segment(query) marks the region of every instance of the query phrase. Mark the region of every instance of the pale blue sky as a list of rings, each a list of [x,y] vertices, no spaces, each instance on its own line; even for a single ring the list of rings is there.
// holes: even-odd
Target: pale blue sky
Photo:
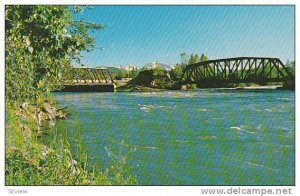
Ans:
[[[88,66],[108,65],[121,65],[134,64],[140,67],[149,62],[157,61],[169,64],[175,64],[180,62],[180,54],[184,52],[189,53],[204,53],[210,59],[244,56],[273,57],[279,58],[285,63],[287,59],[294,60],[294,6],[94,6],[94,10],[86,10],[82,16],[85,20],[100,23],[108,26],[104,29],[96,32],[93,35],[96,41],[96,49],[89,53],[85,53],[82,59],[82,63]]]

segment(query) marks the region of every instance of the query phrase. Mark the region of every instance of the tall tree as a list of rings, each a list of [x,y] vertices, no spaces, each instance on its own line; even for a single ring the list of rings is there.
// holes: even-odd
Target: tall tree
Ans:
[[[189,64],[194,64],[199,62],[199,56],[197,54],[193,54],[193,52],[190,56],[188,63]]]
[[[5,56],[6,78],[5,92],[8,100],[20,101],[33,100],[38,95],[46,94],[51,90],[58,88],[61,74],[70,67],[70,61],[75,60],[79,63],[82,51],[89,51],[93,49],[94,41],[88,33],[89,30],[103,29],[103,25],[83,21],[78,15],[84,8],[77,6],[72,7],[66,6],[43,6],[21,5],[9,5],[5,7]]]
[[[171,79],[178,80],[179,80],[182,75],[183,71],[182,72],[182,67],[178,64],[176,64],[174,68],[169,72],[171,77],[173,78]]]
[[[204,55],[203,52],[200,58],[200,62],[207,61],[208,59],[206,55],[205,57],[205,53]]]

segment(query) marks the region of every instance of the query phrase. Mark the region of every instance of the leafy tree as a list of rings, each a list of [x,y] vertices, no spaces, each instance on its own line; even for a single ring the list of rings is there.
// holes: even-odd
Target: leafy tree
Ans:
[[[293,74],[294,77],[295,75],[295,61],[290,61],[292,62],[288,62],[288,64],[286,64],[287,69]]]
[[[196,62],[200,62],[200,58],[197,53],[196,55],[195,53],[195,58]]]
[[[123,78],[127,78],[128,76],[128,71],[121,69],[120,68],[116,76],[115,75],[115,79],[119,80]]]
[[[129,72],[129,77],[132,78],[136,78],[137,77],[139,72],[137,71],[139,70],[132,70],[130,71]]]
[[[177,65],[171,70],[170,69],[170,74],[171,78],[175,80],[179,80],[181,77],[183,72],[182,68],[179,64],[175,64]]]
[[[188,64],[194,64],[199,62],[200,60],[198,55],[197,54],[193,54],[193,52],[190,56],[189,61],[188,59]]]
[[[83,7],[77,6],[72,7],[66,6],[42,6],[20,5],[9,5],[5,7],[5,58],[6,82],[5,89],[6,96],[9,101],[16,101],[21,102],[31,100],[35,100],[39,97],[45,97],[52,90],[59,88],[62,75],[68,72],[71,60],[75,60],[80,63],[81,52],[93,50],[94,44],[94,39],[88,34],[89,30],[103,29],[103,25],[85,22],[81,19],[76,19],[79,13],[83,11]]]
[[[208,59],[206,55],[205,57],[205,53],[204,55],[203,52],[200,58],[200,62],[207,61]]]
[[[191,55],[187,55],[186,53],[182,53],[181,56],[181,58],[185,57],[186,61],[184,61],[188,63],[186,64],[184,63],[181,64],[181,67],[184,69],[186,65],[189,64],[194,64],[200,62],[206,61],[208,60],[207,56],[204,56],[206,55],[202,53],[201,57],[198,56],[200,55],[192,53]]]

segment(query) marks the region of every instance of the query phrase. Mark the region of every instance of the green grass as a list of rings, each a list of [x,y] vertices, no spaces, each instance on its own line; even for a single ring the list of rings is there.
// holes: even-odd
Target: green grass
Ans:
[[[68,131],[63,121],[54,126],[50,126],[46,121],[40,129],[34,120],[32,113],[20,112],[18,108],[10,104],[6,104],[6,117],[5,121],[6,145],[5,180],[5,185],[137,185],[137,181],[130,173],[125,161],[116,161],[113,159],[111,166],[102,171],[94,165],[88,168],[88,158],[83,140],[81,136],[82,130],[74,126],[75,133],[74,140],[76,148],[75,152],[71,152],[71,147],[68,136]]]

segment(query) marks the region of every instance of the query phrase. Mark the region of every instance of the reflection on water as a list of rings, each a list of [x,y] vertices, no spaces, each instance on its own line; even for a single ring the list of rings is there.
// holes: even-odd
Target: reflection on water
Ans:
[[[213,89],[187,92],[175,91],[143,93],[54,93],[55,97],[59,104],[69,107],[72,114],[68,122],[79,121],[83,130],[83,137],[92,161],[101,163],[104,169],[108,164],[109,159],[105,150],[105,146],[123,151],[127,148],[135,149],[129,163],[132,167],[132,172],[141,184],[148,185],[240,185],[294,185],[295,136],[294,127],[294,91],[261,91],[255,92],[237,91],[220,91]]]

